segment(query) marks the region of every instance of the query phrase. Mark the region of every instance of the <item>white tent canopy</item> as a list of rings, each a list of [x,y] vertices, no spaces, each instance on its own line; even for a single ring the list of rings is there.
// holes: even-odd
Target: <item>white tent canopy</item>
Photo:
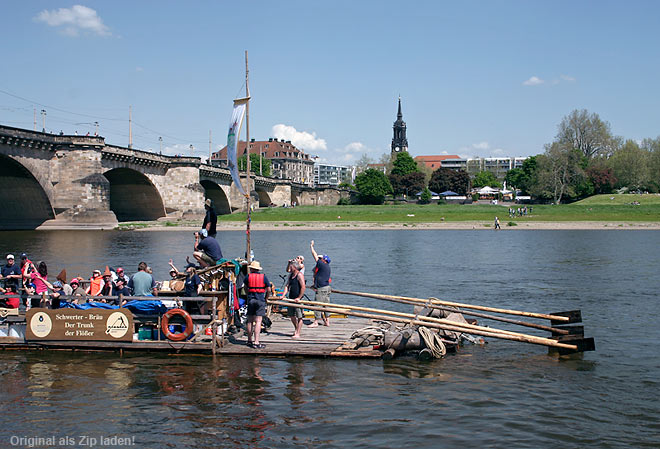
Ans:
[[[494,194],[499,192],[499,189],[491,188],[490,186],[486,186],[484,187],[477,192],[480,194]]]

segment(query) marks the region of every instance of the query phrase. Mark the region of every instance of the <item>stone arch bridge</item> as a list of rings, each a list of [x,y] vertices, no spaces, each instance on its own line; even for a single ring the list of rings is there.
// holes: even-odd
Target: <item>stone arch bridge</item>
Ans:
[[[95,229],[114,228],[120,221],[133,221],[165,219],[198,219],[204,216],[204,199],[211,198],[219,215],[245,210],[246,201],[233,184],[229,170],[201,163],[201,158],[164,156],[156,153],[105,144],[104,137],[56,135],[15,128],[0,126],[0,229],[90,228]],[[251,178],[251,195],[254,203],[261,207],[289,205],[294,202],[300,205],[336,204],[341,194],[337,189],[316,189],[279,180],[256,176]]]

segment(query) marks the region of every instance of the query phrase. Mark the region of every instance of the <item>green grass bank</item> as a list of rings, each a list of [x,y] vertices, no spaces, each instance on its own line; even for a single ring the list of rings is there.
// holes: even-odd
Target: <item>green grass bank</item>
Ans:
[[[417,223],[491,221],[496,215],[504,222],[508,221],[508,205],[471,204],[469,205],[407,204],[370,206],[364,205],[336,206],[301,206],[294,208],[270,208],[257,210],[252,215],[253,222],[336,222],[340,216],[342,221],[353,222],[388,223]],[[533,213],[524,217],[516,217],[513,221],[550,222],[611,221],[660,222],[660,195],[598,195],[575,203],[563,205],[531,205]],[[245,212],[236,214],[219,216],[219,222],[245,221]],[[516,208],[521,206],[511,205]]]

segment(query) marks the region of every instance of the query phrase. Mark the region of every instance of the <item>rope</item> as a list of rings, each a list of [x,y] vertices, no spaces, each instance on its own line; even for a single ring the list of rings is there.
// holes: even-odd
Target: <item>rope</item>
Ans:
[[[446,348],[439,335],[431,331],[427,327],[420,326],[418,330],[425,343],[427,347],[431,352],[434,358],[439,358],[443,357],[446,353]]]

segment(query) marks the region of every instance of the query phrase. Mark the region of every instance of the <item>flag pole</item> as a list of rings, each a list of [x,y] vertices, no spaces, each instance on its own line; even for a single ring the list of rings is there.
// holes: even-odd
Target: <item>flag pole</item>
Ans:
[[[245,54],[245,64],[246,96],[247,100],[246,107],[246,157],[247,161],[246,165],[247,169],[247,208],[246,231],[246,259],[251,262],[250,252],[251,253],[250,229],[251,219],[251,208],[250,169],[250,153],[249,146],[250,142],[249,125],[249,103],[250,95],[249,86],[248,53],[246,49]],[[240,137],[239,139],[239,146],[240,144]]]

